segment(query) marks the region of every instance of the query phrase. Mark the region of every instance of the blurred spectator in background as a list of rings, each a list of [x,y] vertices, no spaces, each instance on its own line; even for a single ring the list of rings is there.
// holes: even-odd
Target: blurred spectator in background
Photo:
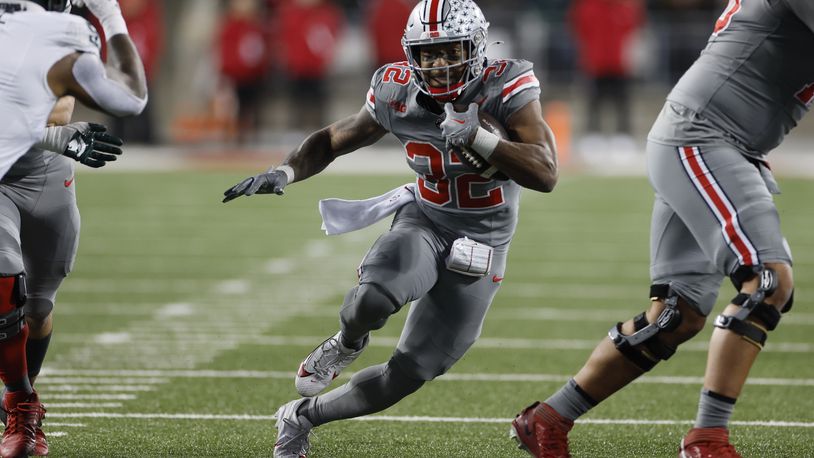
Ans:
[[[327,75],[334,56],[340,30],[344,20],[341,10],[331,0],[289,0],[278,2],[277,20],[279,25],[278,30],[282,56],[279,62],[282,66],[282,72],[287,77],[289,104],[289,129],[300,132],[311,130],[324,126],[324,115],[327,110]]]
[[[727,0],[652,0],[651,5],[652,14],[660,16],[662,25],[657,31],[661,36],[667,50],[666,63],[669,73],[669,82],[672,87],[698,57],[701,51],[706,45],[712,31],[710,26],[727,3]]]
[[[631,155],[635,150],[635,143],[631,135],[631,122],[629,92],[631,77],[631,67],[626,52],[632,37],[637,33],[644,23],[645,12],[642,0],[575,0],[569,12],[569,18],[578,46],[581,69],[587,81],[587,123],[585,135],[579,145],[580,152],[585,159],[607,159],[608,150],[619,155]],[[616,127],[609,142],[602,139],[601,134],[600,117],[603,113],[602,109],[606,102],[611,102],[616,119]]]
[[[151,93],[153,84],[158,73],[159,62],[164,49],[163,6],[159,0],[119,0],[121,11],[129,30],[130,36],[135,45],[144,65],[148,86]],[[111,119],[112,131],[129,143],[140,143],[151,144],[156,142],[155,131],[153,124],[152,103],[148,103],[143,112],[138,116],[122,118],[117,117]]]
[[[270,52],[265,28],[267,24],[262,13],[262,4],[257,0],[229,0],[226,14],[221,24],[217,43],[220,66],[221,85],[225,85],[228,91],[234,93],[237,104],[237,135],[239,143],[245,143],[253,138],[260,127],[264,96],[264,89],[270,57]]]
[[[368,37],[374,49],[374,64],[376,69],[386,64],[403,61],[405,57],[401,42],[404,26],[416,2],[415,0],[372,0],[368,3],[367,20]]]

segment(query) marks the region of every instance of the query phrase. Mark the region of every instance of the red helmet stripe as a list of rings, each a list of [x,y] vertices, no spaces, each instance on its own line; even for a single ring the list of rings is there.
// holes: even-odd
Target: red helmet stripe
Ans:
[[[438,31],[438,25],[443,16],[443,12],[444,0],[430,0],[429,5],[429,17],[428,19],[429,31]]]

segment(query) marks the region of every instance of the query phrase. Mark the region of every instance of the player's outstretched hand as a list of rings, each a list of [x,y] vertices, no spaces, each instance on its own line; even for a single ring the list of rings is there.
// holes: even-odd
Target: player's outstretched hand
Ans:
[[[446,103],[444,107],[445,111],[445,119],[440,125],[443,135],[449,144],[453,146],[462,147],[470,145],[480,124],[478,113],[478,105],[475,103],[471,103],[466,112],[460,113],[456,111],[451,103]]]
[[[116,16],[121,16],[121,11],[117,0],[73,0],[72,2],[75,7],[85,7],[102,22]]]
[[[62,154],[92,168],[98,168],[116,160],[122,153],[123,140],[110,134],[105,126],[100,124],[83,122],[78,122],[60,126],[47,127],[45,138],[35,146]]]
[[[246,178],[239,183],[226,190],[222,202],[225,203],[243,195],[248,196],[255,194],[267,194],[272,193],[283,196],[285,187],[288,183],[288,178],[285,172],[281,170],[271,170],[271,171],[251,177]]]

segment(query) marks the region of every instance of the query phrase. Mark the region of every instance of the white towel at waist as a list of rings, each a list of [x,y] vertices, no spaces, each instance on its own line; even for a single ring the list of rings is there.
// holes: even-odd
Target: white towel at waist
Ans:
[[[410,183],[398,187],[382,195],[364,200],[348,200],[332,198],[320,200],[319,205],[319,210],[323,220],[322,228],[327,235],[335,235],[353,231],[367,227],[392,214],[402,206],[414,200],[414,193],[415,183]]]

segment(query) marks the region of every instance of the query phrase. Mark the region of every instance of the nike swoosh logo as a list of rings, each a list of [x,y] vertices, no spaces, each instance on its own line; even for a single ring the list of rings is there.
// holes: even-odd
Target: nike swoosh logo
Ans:
[[[301,364],[298,370],[297,375],[299,377],[308,377],[314,374],[307,371],[306,371],[304,367],[304,363],[301,363]]]
[[[65,180],[64,182],[64,186],[67,188],[71,186],[74,180],[74,177],[72,177],[68,180]]]
[[[459,124],[465,124],[465,121],[464,120],[460,120],[453,118],[452,119],[453,121]]]
[[[493,282],[497,283],[501,282],[504,278],[497,275],[494,275],[492,279]]]

